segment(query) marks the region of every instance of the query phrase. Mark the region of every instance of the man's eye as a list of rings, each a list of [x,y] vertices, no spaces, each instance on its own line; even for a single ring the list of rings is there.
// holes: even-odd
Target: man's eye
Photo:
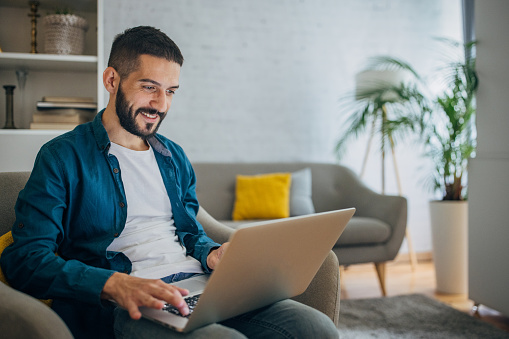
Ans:
[[[171,95],[175,94],[175,91],[173,90],[168,90],[166,91],[167,95]]]
[[[144,89],[151,91],[155,90],[155,87],[153,86],[143,86]]]

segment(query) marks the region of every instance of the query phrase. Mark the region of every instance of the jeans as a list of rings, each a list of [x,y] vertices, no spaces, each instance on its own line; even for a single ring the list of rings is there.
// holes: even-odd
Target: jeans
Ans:
[[[332,321],[326,315],[315,309],[292,300],[287,299],[235,317],[221,322],[205,326],[188,333],[180,333],[164,327],[147,319],[134,320],[130,318],[128,312],[120,308],[116,308],[114,314],[114,326],[116,339],[161,338],[190,338],[194,339],[233,338],[321,338],[338,338],[338,331]],[[169,280],[176,277],[170,276],[162,279]]]
[[[174,274],[171,275],[160,279],[163,281],[168,284],[176,282],[190,278],[197,275],[201,275],[204,273],[181,273],[183,272]]]

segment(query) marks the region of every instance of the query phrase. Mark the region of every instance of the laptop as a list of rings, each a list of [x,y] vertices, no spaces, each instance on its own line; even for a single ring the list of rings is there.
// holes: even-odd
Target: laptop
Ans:
[[[139,308],[143,317],[179,332],[188,332],[200,327],[227,319],[262,307],[278,301],[296,296],[305,291],[355,212],[354,208],[340,210],[250,224],[235,231],[230,240],[230,245],[212,274],[196,276],[173,284],[188,289],[190,293],[184,298],[200,298],[195,306],[190,305],[191,314],[184,318],[170,305],[160,310],[144,307]]]

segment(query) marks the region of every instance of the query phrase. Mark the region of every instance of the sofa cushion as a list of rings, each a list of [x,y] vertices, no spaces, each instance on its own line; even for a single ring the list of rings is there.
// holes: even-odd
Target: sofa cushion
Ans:
[[[297,216],[311,214],[315,212],[315,211],[311,196],[312,194],[312,174],[310,168],[304,168],[304,169],[291,173],[290,201],[290,216]]]
[[[345,230],[336,243],[336,245],[343,246],[383,243],[389,239],[391,234],[390,226],[384,222],[374,218],[362,217],[353,217],[348,224]]]
[[[389,225],[375,218],[359,217],[354,216],[350,221],[342,234],[336,243],[336,245],[345,246],[353,246],[375,244],[383,243],[389,239],[391,233]],[[244,227],[256,226],[258,223],[269,220],[254,220],[233,221],[231,220],[220,220],[221,223],[231,228],[236,229]]]
[[[290,214],[289,209],[290,203],[289,203],[291,179],[291,173],[273,173],[271,174],[264,174],[251,176],[245,175],[237,175],[236,179],[235,198],[234,207],[232,215],[232,220],[261,219],[272,219],[289,217]]]

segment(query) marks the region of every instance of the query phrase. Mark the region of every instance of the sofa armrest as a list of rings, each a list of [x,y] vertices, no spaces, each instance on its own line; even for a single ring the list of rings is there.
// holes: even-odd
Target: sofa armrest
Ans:
[[[316,309],[327,315],[337,327],[339,323],[340,297],[340,278],[339,263],[336,255],[331,250],[317,273],[304,293],[293,298],[292,299],[307,305]]]
[[[234,229],[224,225],[218,221],[207,212],[204,208],[200,206],[197,216],[197,220],[202,226],[204,230],[209,237],[216,242],[221,244],[228,241],[230,237],[234,232]]]
[[[387,223],[391,228],[391,233],[390,237],[385,245],[387,257],[394,258],[397,254],[401,246],[406,231],[407,223],[407,200],[405,197],[397,196],[383,195],[370,191],[365,191],[357,197],[355,205],[357,209],[356,215],[361,216],[375,218]]]
[[[355,207],[356,211],[355,216],[373,218],[383,221],[391,228],[391,233],[390,237],[385,245],[385,257],[389,258],[393,258],[397,255],[405,234],[407,223],[407,198],[400,196],[379,194],[366,186],[354,172],[345,167],[337,166],[333,184],[334,189],[320,197],[320,206],[325,205],[326,210],[329,209]],[[341,257],[342,261],[346,258]],[[320,210],[323,208],[316,208]]]
[[[340,281],[339,276],[339,263],[336,255],[331,251],[327,257],[307,289],[304,293],[293,298],[295,300],[318,310],[329,316],[334,323],[338,326],[339,314]],[[203,227],[208,236],[218,243],[223,243],[227,241],[233,233],[234,229],[224,225],[213,218],[204,208],[200,207],[197,217],[197,219]]]
[[[73,338],[71,333],[61,318],[50,308],[38,300],[28,295],[18,291],[0,282],[0,333],[3,338],[50,338],[61,339]]]

